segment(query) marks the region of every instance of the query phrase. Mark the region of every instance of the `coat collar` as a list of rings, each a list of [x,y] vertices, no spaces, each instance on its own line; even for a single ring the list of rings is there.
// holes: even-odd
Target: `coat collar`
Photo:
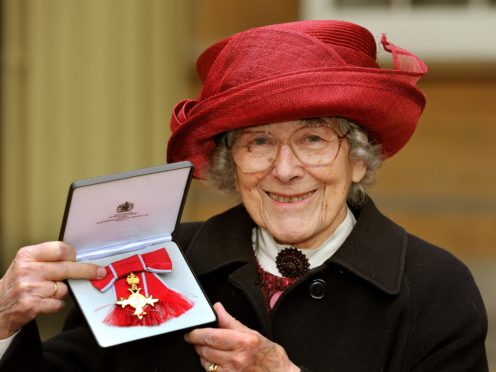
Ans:
[[[216,270],[222,267],[234,265],[238,267],[245,263],[254,262],[254,257],[251,242],[251,232],[255,225],[245,209],[241,204],[219,215],[213,217],[205,222],[196,234],[187,251],[187,257],[190,263],[195,270],[196,274],[200,276]]]
[[[342,246],[325,264],[332,265],[338,265],[366,281],[387,294],[394,295],[399,293],[405,265],[407,234],[402,228],[392,222],[379,212],[372,201],[369,198],[363,207],[354,211],[358,223]],[[188,250],[188,259],[199,276],[227,266],[240,267],[250,262],[255,262],[251,244],[251,231],[255,225],[245,209],[241,204],[231,209],[206,221],[195,236]]]
[[[351,233],[341,247],[328,261],[339,265],[388,294],[395,295],[399,293],[405,268],[407,245],[407,234],[405,230],[381,214],[370,198],[362,208],[353,211],[357,219],[357,223]]]

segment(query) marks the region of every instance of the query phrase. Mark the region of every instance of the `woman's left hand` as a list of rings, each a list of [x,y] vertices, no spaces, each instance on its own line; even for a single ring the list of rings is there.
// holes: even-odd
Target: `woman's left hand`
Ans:
[[[213,305],[218,317],[219,328],[208,328],[196,329],[185,335],[185,340],[194,345],[196,351],[200,357],[201,364],[206,371],[213,370],[219,372],[234,371],[238,372],[259,371],[269,371],[273,372],[280,371],[288,372],[301,370],[290,361],[284,349],[279,345],[269,340],[257,332],[245,326],[230,315],[219,302]]]

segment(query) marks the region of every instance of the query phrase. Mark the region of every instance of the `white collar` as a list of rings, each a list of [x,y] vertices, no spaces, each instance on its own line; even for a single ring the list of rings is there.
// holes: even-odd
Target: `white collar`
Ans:
[[[310,269],[321,265],[337,251],[351,232],[356,222],[354,215],[348,207],[347,213],[345,218],[336,229],[335,231],[320,247],[308,249],[298,249],[309,259]],[[259,263],[263,270],[277,276],[281,276],[276,266],[276,256],[281,250],[288,247],[288,245],[281,245],[277,243],[267,230],[257,227],[252,230],[252,243],[255,255]]]

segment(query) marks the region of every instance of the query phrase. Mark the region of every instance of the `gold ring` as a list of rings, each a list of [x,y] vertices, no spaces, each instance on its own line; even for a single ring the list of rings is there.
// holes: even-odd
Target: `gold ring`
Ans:
[[[58,286],[57,282],[53,282],[54,286],[54,292],[51,297],[51,298],[55,298],[56,295],[58,290]]]
[[[209,372],[213,372],[217,371],[218,365],[214,363],[211,363],[208,368],[207,371]]]

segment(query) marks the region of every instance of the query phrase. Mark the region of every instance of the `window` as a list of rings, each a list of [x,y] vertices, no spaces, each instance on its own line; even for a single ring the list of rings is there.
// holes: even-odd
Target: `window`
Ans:
[[[496,0],[300,0],[301,18],[306,19],[342,19],[357,23],[366,27],[378,38],[382,33],[386,33],[390,41],[415,53],[425,59],[468,61],[472,60],[483,61],[496,61],[496,47],[492,40],[496,32]]]

